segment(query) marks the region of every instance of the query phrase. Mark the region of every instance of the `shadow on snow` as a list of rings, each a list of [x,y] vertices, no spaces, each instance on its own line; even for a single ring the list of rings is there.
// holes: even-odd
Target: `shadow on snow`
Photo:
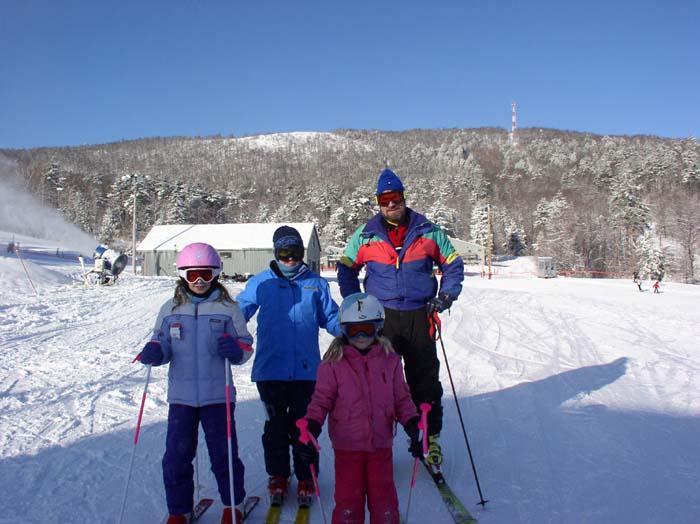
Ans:
[[[483,524],[560,523],[695,522],[700,510],[697,493],[700,486],[696,465],[700,460],[700,419],[641,411],[615,411],[586,401],[588,394],[616,381],[626,373],[625,358],[607,364],[581,368],[497,391],[459,399],[484,496],[489,501],[485,510],[477,509],[478,496],[449,384],[445,384],[445,424],[441,438],[445,454],[444,472],[454,490]],[[65,446],[53,446],[33,455],[0,460],[2,522],[44,522],[49,515],[51,521],[76,523],[117,522],[125,478],[133,446],[133,428],[85,438]],[[147,407],[136,455],[124,521],[130,524],[152,523],[163,515],[165,506],[160,463],[164,446],[166,422],[150,423]],[[266,481],[260,439],[265,414],[258,400],[240,401],[235,413],[242,458],[246,464],[246,486],[249,492],[261,494]],[[450,520],[424,472],[417,483],[411,513],[413,518],[426,517],[426,509],[437,524]],[[395,442],[395,475],[403,514],[413,461],[406,453],[406,440],[400,429]],[[207,487],[201,493],[218,499],[203,442],[200,438],[200,483]],[[333,473],[330,447],[325,430],[322,439],[322,490],[331,491]],[[332,507],[332,493],[324,493],[324,506],[328,518]]]

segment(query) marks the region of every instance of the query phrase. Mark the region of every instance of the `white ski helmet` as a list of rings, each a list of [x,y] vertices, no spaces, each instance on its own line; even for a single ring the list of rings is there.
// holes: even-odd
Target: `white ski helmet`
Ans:
[[[374,322],[382,326],[384,322],[385,314],[384,308],[375,296],[364,293],[355,293],[345,298],[340,306],[339,319],[341,324]]]

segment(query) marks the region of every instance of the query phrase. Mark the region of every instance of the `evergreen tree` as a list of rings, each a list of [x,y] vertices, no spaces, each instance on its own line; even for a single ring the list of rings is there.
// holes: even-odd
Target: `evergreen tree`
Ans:
[[[483,247],[485,253],[487,253],[490,245],[493,252],[493,240],[489,241],[488,212],[488,206],[482,203],[481,205],[475,205],[472,211],[470,226],[470,237],[471,241],[478,244]]]

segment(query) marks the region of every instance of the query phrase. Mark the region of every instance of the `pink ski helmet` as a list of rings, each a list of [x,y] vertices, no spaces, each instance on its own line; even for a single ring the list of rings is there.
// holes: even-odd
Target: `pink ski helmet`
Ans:
[[[218,253],[212,246],[205,243],[193,243],[185,246],[178,255],[176,263],[177,269],[181,269],[197,267],[202,267],[221,268],[221,259]]]

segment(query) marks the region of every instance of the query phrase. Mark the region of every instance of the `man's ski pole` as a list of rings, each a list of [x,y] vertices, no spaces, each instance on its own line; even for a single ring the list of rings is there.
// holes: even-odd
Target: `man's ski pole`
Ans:
[[[320,452],[320,446],[312,434],[307,430],[308,422],[304,417],[296,421],[296,425],[300,431],[299,441],[305,445],[311,441],[318,452]],[[314,484],[316,494],[319,504],[319,508],[322,514],[324,523],[325,524],[327,523],[326,518],[321,499],[320,489],[318,483],[315,467],[313,464],[310,464],[310,469]]]
[[[232,513],[235,516],[234,479],[233,471],[232,434],[231,400],[231,374],[229,358],[225,358],[226,387],[226,406],[227,428],[228,450],[229,485]]]
[[[421,432],[421,437],[423,445],[423,452],[424,458],[428,453],[427,416],[427,414],[431,409],[430,404],[426,403],[420,403],[421,417],[418,427]],[[413,489],[414,488],[420,457],[415,457],[415,458],[410,487],[405,516],[405,523],[408,524],[409,520],[409,512]]]
[[[129,484],[135,456],[136,448],[138,441],[144,408],[147,395],[148,387],[150,380],[152,365],[148,364],[147,367],[147,371],[138,418],[133,441],[133,447],[127,473],[126,481],[123,496],[118,523],[122,524],[123,515],[127,498]],[[133,363],[140,359],[141,353],[131,362]]]
[[[441,334],[441,322],[437,312],[433,312],[429,317],[429,319],[433,325],[436,331],[436,340],[440,341],[446,369],[447,369],[448,375],[460,422],[466,445],[473,473],[480,498],[479,504],[483,506],[489,501],[484,499],[482,493],[473,457],[462,415],[450,369],[448,360]]]

